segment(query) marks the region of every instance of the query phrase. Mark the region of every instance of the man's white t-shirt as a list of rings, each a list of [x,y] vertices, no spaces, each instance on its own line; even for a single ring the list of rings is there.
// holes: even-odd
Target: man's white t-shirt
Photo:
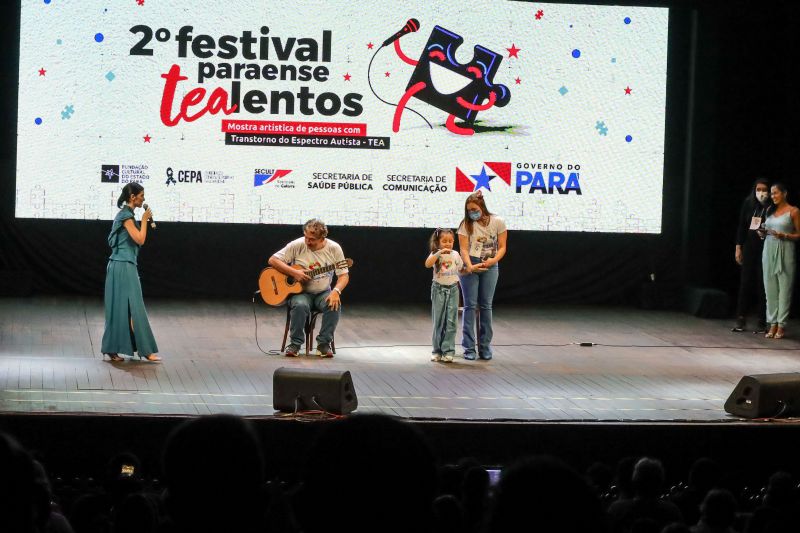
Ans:
[[[326,239],[325,244],[321,249],[314,251],[310,250],[305,243],[305,239],[301,237],[289,243],[282,249],[273,255],[290,265],[301,265],[306,271],[337,264],[344,264],[345,259],[341,245],[330,239]],[[329,289],[333,278],[334,270],[316,276],[304,286],[304,292],[316,294]],[[346,266],[334,269],[337,276],[348,273],[348,268]]]
[[[458,230],[458,235],[469,236],[469,256],[473,257],[477,257],[484,260],[495,256],[498,250],[498,236],[508,230],[503,219],[495,215],[490,215],[488,224],[484,226],[478,222],[473,222],[472,226],[473,232],[469,235],[463,222]]]

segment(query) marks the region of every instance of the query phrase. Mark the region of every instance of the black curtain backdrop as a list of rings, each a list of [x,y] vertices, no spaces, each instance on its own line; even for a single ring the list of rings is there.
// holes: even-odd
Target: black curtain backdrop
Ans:
[[[662,235],[636,235],[509,232],[509,252],[502,264],[496,301],[538,304],[547,302],[616,304],[637,302],[641,287],[653,274],[669,290],[676,290],[682,282],[720,288],[735,296],[739,268],[733,263],[734,227],[739,206],[756,174],[784,179],[793,190],[796,164],[797,84],[793,75],[799,7],[790,2],[751,2],[731,1],[651,2],[647,5],[671,6],[663,223]],[[105,241],[110,222],[14,219],[19,7],[6,7],[0,33],[2,50],[0,164],[0,288],[22,290],[29,279],[33,293],[102,294],[108,248]],[[296,226],[161,223],[140,254],[140,272],[146,297],[178,297],[249,298],[268,256],[289,240],[301,236],[300,219]],[[345,301],[424,302],[429,298],[430,271],[423,267],[429,230],[331,227],[330,237],[343,245],[346,255],[356,260]],[[692,10],[697,11],[698,29],[694,134],[688,174],[685,164]],[[681,275],[680,256],[687,251],[689,260],[685,277]],[[689,220],[683,220],[685,186],[688,190]]]

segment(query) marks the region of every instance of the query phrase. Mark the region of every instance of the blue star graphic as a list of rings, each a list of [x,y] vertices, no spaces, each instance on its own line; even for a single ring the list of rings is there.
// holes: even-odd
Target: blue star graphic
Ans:
[[[479,190],[480,188],[484,187],[491,192],[490,183],[491,179],[495,178],[496,176],[487,174],[485,166],[482,166],[481,174],[475,175],[470,176],[475,179],[475,191]]]

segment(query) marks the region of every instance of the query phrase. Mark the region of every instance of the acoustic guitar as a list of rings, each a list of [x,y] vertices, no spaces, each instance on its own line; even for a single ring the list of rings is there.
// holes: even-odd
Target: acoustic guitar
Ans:
[[[275,306],[283,305],[292,294],[297,294],[303,292],[303,283],[299,282],[291,276],[285,274],[272,267],[267,267],[261,271],[258,281],[260,293],[263,299],[268,305]],[[303,271],[312,278],[318,275],[329,272],[336,269],[353,267],[353,259],[348,258],[332,265],[324,266],[311,270],[307,270],[300,265],[291,265],[292,268]]]

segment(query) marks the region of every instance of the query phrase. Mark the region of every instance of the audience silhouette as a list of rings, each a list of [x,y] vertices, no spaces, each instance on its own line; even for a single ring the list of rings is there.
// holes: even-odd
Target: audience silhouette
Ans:
[[[572,469],[559,460],[551,457],[542,456],[521,460],[503,471],[496,491],[495,502],[489,521],[488,532],[497,533],[518,531],[576,533],[601,533],[606,531],[606,523],[599,500],[585,480]]]
[[[679,509],[675,504],[661,497],[664,488],[665,474],[662,464],[656,459],[645,457],[636,462],[632,475],[633,498],[617,500],[608,509],[612,532],[617,533],[624,533],[636,531],[659,531],[665,526],[673,522],[682,522],[683,518]],[[644,522],[637,526],[639,521]]]
[[[437,472],[433,453],[419,431],[408,423],[381,415],[366,414],[354,416],[330,423],[321,432],[310,450],[304,470],[303,483],[296,500],[297,515],[305,533],[328,533],[332,531],[402,533],[431,531],[433,521],[433,502],[437,486]]]
[[[175,532],[196,533],[234,531],[238,533],[263,532],[265,523],[264,510],[266,503],[263,498],[264,472],[262,453],[258,438],[247,420],[230,415],[213,415],[190,420],[178,426],[168,437],[163,455],[163,470],[166,487],[165,508]]]
[[[710,458],[698,458],[691,466],[686,484],[674,482],[667,496],[665,468],[658,459],[625,457],[617,462],[613,484],[610,466],[594,461],[583,476],[560,460],[549,456],[522,457],[503,468],[497,482],[475,458],[463,458],[456,464],[438,465],[434,452],[416,425],[375,413],[320,423],[295,482],[288,483],[267,472],[265,457],[276,472],[282,456],[273,449],[265,449],[249,421],[233,415],[212,415],[188,420],[176,426],[163,445],[161,472],[163,484],[142,470],[141,461],[131,452],[118,453],[108,461],[98,484],[91,477],[75,478],[71,485],[56,477],[52,487],[45,467],[11,436],[0,432],[0,533],[327,533],[331,531],[397,533],[663,533],[784,533],[800,531],[798,487],[790,472],[774,472],[760,496],[741,484],[740,501],[725,483],[726,470]]]

